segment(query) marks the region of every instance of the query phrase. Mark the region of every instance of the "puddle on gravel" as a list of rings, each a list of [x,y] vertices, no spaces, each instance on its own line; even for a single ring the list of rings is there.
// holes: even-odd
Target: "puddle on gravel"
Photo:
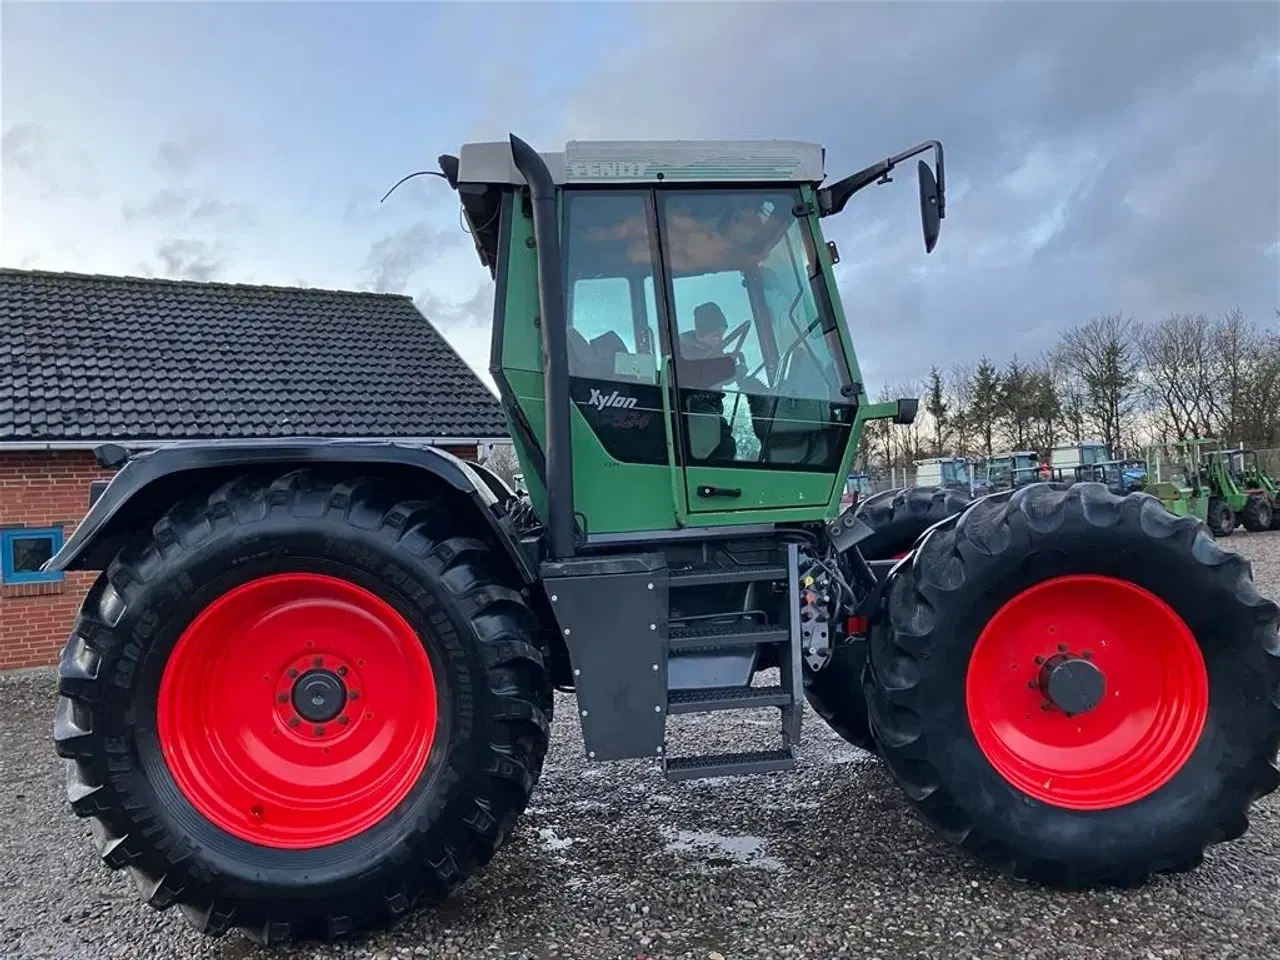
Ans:
[[[727,860],[736,865],[772,871],[782,871],[786,866],[778,859],[765,854],[766,841],[759,837],[748,835],[729,836],[708,831],[678,830],[663,826],[661,832],[667,842],[665,848],[667,852]]]

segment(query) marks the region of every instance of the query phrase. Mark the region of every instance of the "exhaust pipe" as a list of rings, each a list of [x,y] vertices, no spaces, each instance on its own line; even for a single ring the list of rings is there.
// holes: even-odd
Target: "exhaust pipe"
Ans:
[[[568,368],[567,323],[555,184],[546,163],[537,151],[512,133],[509,137],[514,163],[530,188],[537,259],[539,298],[544,359],[545,429],[546,437],[546,482],[549,547],[552,559],[570,558],[575,552],[574,501]]]

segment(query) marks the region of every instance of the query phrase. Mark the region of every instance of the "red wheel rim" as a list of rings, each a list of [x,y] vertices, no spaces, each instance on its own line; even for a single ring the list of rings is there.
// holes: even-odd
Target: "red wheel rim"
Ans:
[[[1195,750],[1208,712],[1208,677],[1201,652],[1188,626],[1164,601],[1133,583],[1103,576],[1079,575],[1047,580],[1016,595],[997,612],[978,637],[966,675],[966,707],[973,734],[985,757],[1006,781],[1037,800],[1072,810],[1104,810],[1131,803],[1153,793],[1174,777]],[[1073,714],[1061,705],[1087,706],[1091,696],[1097,705]]]
[[[251,581],[220,596],[189,625],[175,646],[162,676],[157,707],[157,731],[164,758],[179,789],[202,815],[228,833],[255,844],[282,849],[312,848],[345,841],[377,824],[404,799],[423,772],[434,740],[437,720],[436,688],[431,664],[416,632],[394,608],[370,592],[345,580],[314,574],[282,574]]]

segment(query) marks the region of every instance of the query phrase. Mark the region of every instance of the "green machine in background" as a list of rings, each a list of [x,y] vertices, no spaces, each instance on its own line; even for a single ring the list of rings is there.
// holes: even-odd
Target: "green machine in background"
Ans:
[[[1194,517],[1205,522],[1215,537],[1229,536],[1237,524],[1235,514],[1227,500],[1215,492],[1211,479],[1211,458],[1219,446],[1218,440],[1200,438],[1168,444],[1154,444],[1147,448],[1147,472],[1143,491],[1160,499],[1167,509],[1178,515]]]
[[[1260,532],[1272,529],[1275,509],[1274,488],[1267,485],[1270,478],[1264,477],[1258,467],[1256,453],[1239,449],[1217,449],[1207,454],[1205,464],[1212,493],[1226,502],[1233,512],[1233,520],[1251,532]],[[1246,467],[1246,457],[1250,461]]]
[[[134,456],[107,448],[100,459],[121,467],[49,568],[99,570],[63,652],[53,732],[75,814],[88,819],[105,864],[128,871],[148,904],[175,907],[209,935],[238,927],[261,941],[346,937],[393,923],[417,904],[441,901],[490,860],[529,803],[545,761],[554,709],[574,709],[589,762],[647,758],[673,779],[783,773],[797,766],[806,704],[847,741],[878,755],[924,822],[991,867],[1058,887],[1140,883],[1152,873],[1193,869],[1209,845],[1241,834],[1252,801],[1276,788],[1278,608],[1246,588],[1248,564],[1214,546],[1183,500],[1116,495],[1100,484],[1033,484],[979,499],[942,486],[887,490],[840,509],[861,432],[870,419],[913,420],[916,399],[871,404],[851,336],[869,323],[895,323],[902,350],[918,353],[917,329],[900,318],[846,317],[835,279],[839,253],[821,224],[917,153],[918,193],[926,252],[934,249],[945,208],[942,145],[929,141],[828,185],[821,145],[789,141],[575,143],[545,155],[514,136],[439,158],[484,266],[496,281],[491,365],[528,493],[514,491],[493,472],[426,446],[303,438],[257,443],[178,443]],[[725,747],[681,749],[677,719],[687,714],[724,727]],[[773,744],[744,743],[734,711],[763,710],[776,722]]]

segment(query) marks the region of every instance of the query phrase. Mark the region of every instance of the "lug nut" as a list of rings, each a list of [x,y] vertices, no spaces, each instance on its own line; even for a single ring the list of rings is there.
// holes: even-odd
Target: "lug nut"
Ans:
[[[298,673],[297,669],[291,667],[286,671],[286,675],[291,678],[297,677]]]
[[[315,736],[322,736],[325,731],[325,727],[322,725],[317,725],[313,728],[313,732]]]
[[[323,658],[318,656],[314,657],[312,662],[314,667],[319,668],[323,665]]]
[[[1065,644],[1059,644],[1057,648],[1060,653],[1066,653],[1068,650],[1068,646]]]
[[[288,693],[280,693],[277,698],[279,703],[287,703],[289,698]]]
[[[344,714],[339,717],[339,723],[344,726],[349,724],[350,720],[348,716]]]
[[[292,728],[296,728],[300,723],[299,717],[291,717],[288,721],[288,725]]]
[[[340,676],[346,676],[348,673],[348,668],[345,666],[339,666],[336,673]]]
[[[349,699],[354,700],[358,700],[360,697],[360,692],[357,690],[351,690],[349,693]]]

